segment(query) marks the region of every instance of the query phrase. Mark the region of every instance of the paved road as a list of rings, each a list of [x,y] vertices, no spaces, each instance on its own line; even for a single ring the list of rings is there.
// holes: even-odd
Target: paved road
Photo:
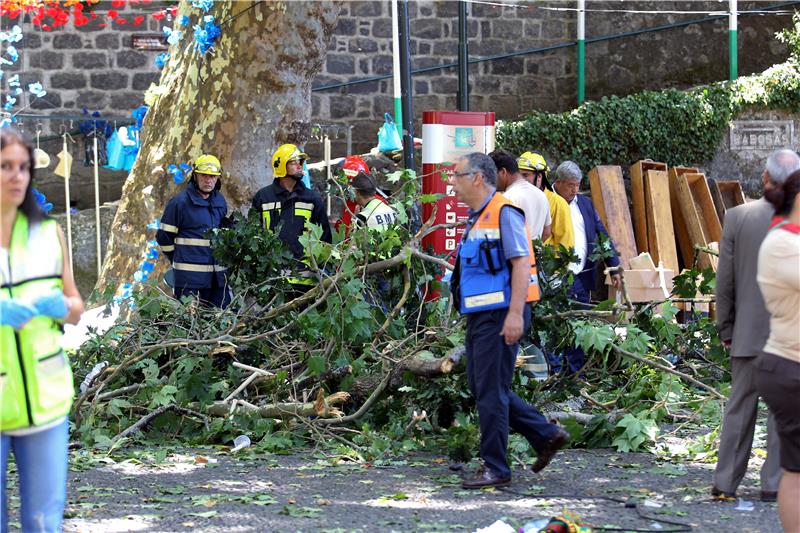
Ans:
[[[64,532],[215,532],[474,531],[502,518],[516,527],[532,519],[550,516],[566,508],[579,514],[588,524],[665,532],[677,527],[661,520],[671,520],[691,524],[694,531],[745,532],[779,531],[776,505],[754,501],[753,511],[736,511],[737,502],[713,502],[708,495],[712,465],[699,463],[676,464],[661,462],[653,455],[636,453],[621,454],[608,450],[570,450],[560,454],[546,470],[536,475],[515,465],[515,481],[508,491],[463,491],[459,484],[460,478],[445,458],[423,453],[383,464],[358,464],[343,458],[327,458],[313,451],[287,456],[246,452],[233,456],[215,447],[176,453],[170,449],[129,451],[113,460],[87,459],[85,452],[73,452],[69,489],[69,503]],[[747,500],[758,499],[755,463],[739,493]],[[638,500],[638,508],[627,508],[616,500]]]

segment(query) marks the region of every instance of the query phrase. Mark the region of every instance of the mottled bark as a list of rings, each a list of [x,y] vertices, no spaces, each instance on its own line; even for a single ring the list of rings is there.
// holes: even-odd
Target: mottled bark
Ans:
[[[340,8],[340,1],[269,1],[258,3],[226,0],[215,2],[210,12],[222,26],[222,34],[214,49],[204,56],[194,51],[193,28],[185,28],[182,40],[170,48],[170,57],[159,82],[159,95],[145,118],[140,154],[124,186],[119,208],[114,221],[98,289],[130,281],[140,262],[148,240],[154,238],[154,232],[146,230],[146,225],[160,216],[167,201],[181,189],[166,172],[167,165],[190,161],[202,153],[214,153],[223,163],[223,190],[231,210],[248,205],[255,191],[271,182],[272,172],[269,164],[274,148],[286,142],[303,144],[310,135],[310,96],[311,82],[321,67]],[[188,0],[181,0],[177,18],[186,13],[196,23],[200,10],[193,8]],[[166,268],[166,260],[160,259],[159,270]]]

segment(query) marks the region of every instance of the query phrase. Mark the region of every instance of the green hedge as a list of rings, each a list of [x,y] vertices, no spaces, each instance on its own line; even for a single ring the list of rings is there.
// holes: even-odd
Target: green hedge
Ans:
[[[740,113],[748,109],[778,109],[800,112],[800,63],[794,55],[788,62],[774,66],[761,74],[742,78],[732,82],[720,82],[686,91],[672,89],[644,92],[624,97],[605,97],[598,101],[588,102],[571,111],[558,114],[534,111],[519,121],[499,123],[497,131],[497,145],[518,155],[529,150],[541,153],[550,161],[574,160],[585,172],[598,164],[615,164],[626,167],[638,160],[648,158],[674,165],[694,165],[711,160],[731,121]]]

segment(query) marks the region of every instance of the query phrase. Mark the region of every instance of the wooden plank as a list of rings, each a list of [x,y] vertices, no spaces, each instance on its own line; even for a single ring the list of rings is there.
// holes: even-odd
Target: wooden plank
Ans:
[[[729,209],[736,206],[744,204],[746,202],[740,182],[736,180],[709,180],[710,191],[716,208],[720,223],[724,223],[725,212]]]
[[[721,229],[704,174],[700,173],[685,173],[677,176],[678,200],[686,225],[692,246],[699,245],[706,247],[712,242],[718,242],[721,237]],[[708,253],[698,253],[698,265],[702,268],[710,267],[715,269],[716,263]],[[692,262],[688,261],[685,266],[692,266]]]
[[[646,207],[644,181],[646,173],[650,170],[667,171],[667,166],[665,163],[655,162],[648,160],[639,160],[630,167],[631,185],[631,193],[633,222],[637,248],[640,253],[649,251],[649,245],[647,233],[647,211]]]
[[[630,259],[637,255],[635,238],[622,173],[620,166],[595,166],[589,173],[592,201],[603,223],[606,227],[620,255],[620,260],[623,268],[628,269],[630,264]]]
[[[645,202],[647,217],[647,231],[649,252],[656,266],[660,261],[664,268],[670,269],[675,273],[679,273],[679,266],[670,200],[669,183],[667,170],[647,170],[644,181]]]
[[[692,266],[694,251],[693,246],[678,198],[678,177],[683,174],[688,173],[698,173],[699,169],[692,167],[678,167],[670,167],[668,172],[670,187],[670,202],[674,227],[674,231],[680,252],[680,259],[682,259],[683,266],[688,268]]]

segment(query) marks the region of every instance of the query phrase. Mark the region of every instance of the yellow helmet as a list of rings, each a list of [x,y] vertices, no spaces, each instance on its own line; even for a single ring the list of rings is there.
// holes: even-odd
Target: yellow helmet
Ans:
[[[545,159],[539,154],[531,152],[525,152],[517,159],[518,167],[523,170],[536,171],[548,173],[549,171],[549,167]]]
[[[204,154],[197,158],[194,163],[194,172],[203,174],[219,176],[221,175],[222,168],[219,159],[213,155],[209,154]]]
[[[292,144],[282,144],[275,152],[272,157],[272,164],[275,178],[286,177],[286,166],[288,162],[298,160],[304,161],[309,157],[296,146]]]

